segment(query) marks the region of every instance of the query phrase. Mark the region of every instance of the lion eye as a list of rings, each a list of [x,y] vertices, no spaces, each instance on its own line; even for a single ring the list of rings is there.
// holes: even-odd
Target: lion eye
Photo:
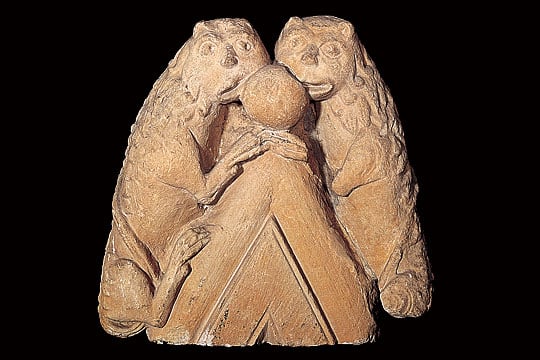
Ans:
[[[336,58],[341,55],[341,46],[339,42],[335,41],[331,41],[326,43],[321,46],[321,52],[325,55],[331,58]]]
[[[248,52],[252,50],[253,46],[254,45],[250,42],[246,40],[238,40],[236,46],[237,44],[237,48],[241,50],[241,51]]]
[[[302,36],[293,36],[289,41],[290,46],[293,48],[300,48],[306,45],[307,43],[306,39]]]
[[[206,41],[202,43],[199,49],[200,53],[204,56],[212,55],[215,51],[217,46],[216,45],[216,44],[210,41]]]

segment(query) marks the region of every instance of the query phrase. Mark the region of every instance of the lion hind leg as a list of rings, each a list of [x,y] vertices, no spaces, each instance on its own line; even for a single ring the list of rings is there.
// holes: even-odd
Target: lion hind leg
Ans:
[[[127,337],[132,336],[144,330],[146,326],[145,321],[148,317],[152,302],[154,288],[147,274],[135,263],[128,259],[118,258],[114,255],[107,253],[104,265],[100,290],[98,311],[101,324],[105,331],[113,335],[121,337]]]

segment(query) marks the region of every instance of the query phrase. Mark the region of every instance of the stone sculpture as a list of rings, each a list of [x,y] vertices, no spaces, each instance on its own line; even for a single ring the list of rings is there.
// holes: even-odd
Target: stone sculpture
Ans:
[[[320,145],[318,159],[324,159],[324,179],[331,195],[337,217],[344,231],[351,240],[357,252],[365,258],[378,281],[382,303],[386,311],[396,317],[420,316],[431,306],[431,271],[425,247],[425,241],[415,207],[418,187],[413,171],[408,160],[404,137],[397,110],[390,93],[374,64],[359,40],[351,23],[334,17],[315,16],[302,19],[295,17],[290,18],[281,33],[275,48],[276,61],[286,66],[306,87],[311,97],[319,107],[318,119],[312,133]]]
[[[301,19],[293,16],[284,27],[276,45],[276,60],[272,62],[255,29],[244,19],[224,18],[196,23],[193,34],[172,59],[143,104],[131,132],[126,153],[113,198],[113,221],[104,256],[97,311],[104,331],[117,337],[129,337],[145,331],[150,341],[179,345],[243,346],[264,343],[289,346],[337,344],[360,344],[376,340],[378,330],[373,309],[379,300],[387,312],[396,317],[421,316],[431,305],[431,274],[420,224],[415,211],[417,184],[407,158],[403,135],[390,94],[348,21],[326,15]]]

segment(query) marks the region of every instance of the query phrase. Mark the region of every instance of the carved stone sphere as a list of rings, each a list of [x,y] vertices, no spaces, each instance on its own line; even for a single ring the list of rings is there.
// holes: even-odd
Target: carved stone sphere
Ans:
[[[283,67],[278,65],[267,65],[250,76],[241,92],[240,99],[248,115],[255,121],[276,130],[285,130],[290,128],[296,124],[304,115],[309,103],[309,98],[307,92],[299,81]]]

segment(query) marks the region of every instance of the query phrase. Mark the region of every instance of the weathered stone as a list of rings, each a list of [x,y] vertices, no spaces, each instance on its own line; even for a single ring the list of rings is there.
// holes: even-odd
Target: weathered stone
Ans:
[[[103,262],[98,311],[103,329],[113,336],[130,337],[145,330],[150,341],[181,345],[243,346],[264,343],[289,346],[336,344],[359,344],[375,341],[378,331],[374,310],[379,300],[388,313],[396,317],[416,317],[427,311],[431,304],[431,274],[421,227],[415,209],[418,187],[406,153],[404,137],[392,97],[349,22],[328,16],[289,19],[276,43],[274,64],[258,35],[247,20],[227,18],[198,22],[192,34],[153,86],[134,123],[113,199],[113,220]]]

